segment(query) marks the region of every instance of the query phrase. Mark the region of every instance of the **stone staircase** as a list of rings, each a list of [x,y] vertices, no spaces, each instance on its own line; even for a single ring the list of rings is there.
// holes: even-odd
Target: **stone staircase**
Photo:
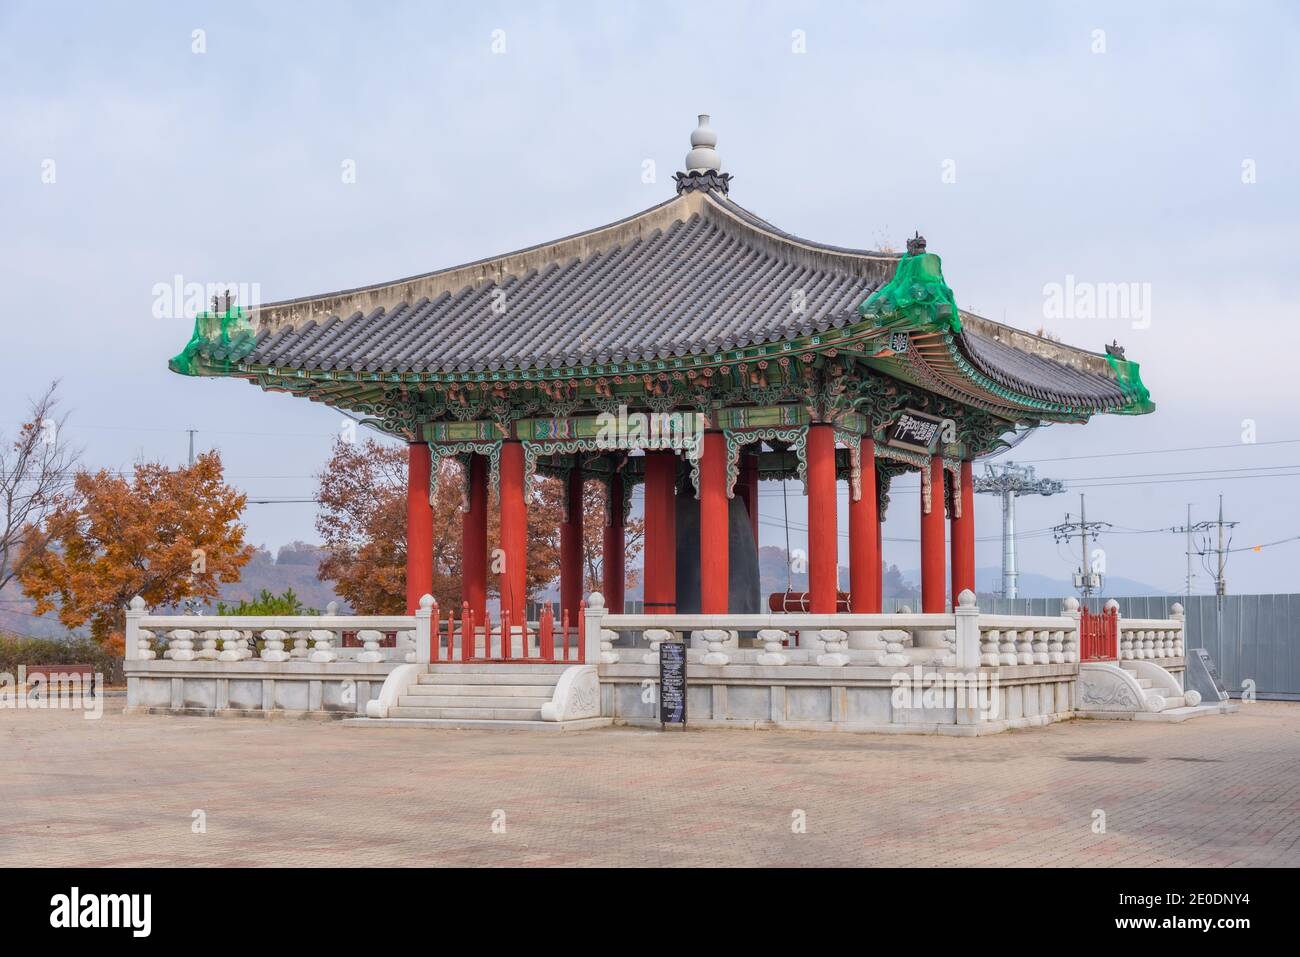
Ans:
[[[434,664],[400,695],[385,717],[348,720],[349,724],[475,729],[576,730],[610,724],[609,719],[595,718],[546,721],[542,720],[542,707],[552,701],[562,674],[571,666],[563,664],[525,664],[489,663],[485,664]]]
[[[1184,708],[1189,706],[1181,689],[1175,687],[1156,687],[1152,679],[1139,676],[1137,667],[1127,661],[1119,661],[1120,667],[1135,679],[1142,690],[1147,702],[1151,702],[1153,698],[1158,697],[1164,701],[1163,706],[1154,710],[1162,713]]]

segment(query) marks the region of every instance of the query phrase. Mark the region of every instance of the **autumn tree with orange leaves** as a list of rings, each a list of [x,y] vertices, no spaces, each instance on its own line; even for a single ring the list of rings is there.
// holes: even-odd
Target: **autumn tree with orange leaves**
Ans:
[[[60,621],[70,629],[89,623],[92,637],[102,644],[120,645],[126,604],[138,594],[150,608],[176,606],[186,599],[211,600],[217,596],[221,584],[235,582],[255,550],[244,542],[245,527],[239,522],[247,497],[225,483],[220,455],[214,451],[199,455],[192,466],[175,468],[156,463],[137,464],[129,477],[105,470],[76,473],[70,490],[62,494],[45,518],[45,533],[35,551],[23,555],[18,578],[23,591],[35,601],[37,615],[57,609]]]
[[[369,439],[352,443],[339,439],[319,479],[317,528],[328,554],[319,567],[320,578],[334,582],[337,592],[360,614],[402,614],[405,610],[407,449]],[[433,504],[434,576],[432,594],[442,608],[458,608],[461,601],[461,508],[464,478],[462,469],[454,460],[440,459]],[[540,478],[533,483],[528,506],[528,591],[531,596],[556,580],[559,563],[559,530],[562,514],[562,483]],[[604,496],[597,483],[588,483],[584,496],[584,515],[589,577],[600,569],[592,557],[600,547]],[[488,510],[489,553],[499,543],[499,511],[494,501]],[[639,547],[639,525],[629,523],[629,559]],[[496,594],[497,576],[488,574],[489,595]]]

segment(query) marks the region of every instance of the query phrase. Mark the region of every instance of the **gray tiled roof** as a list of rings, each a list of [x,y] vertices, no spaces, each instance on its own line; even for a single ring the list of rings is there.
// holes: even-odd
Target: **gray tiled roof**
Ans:
[[[564,367],[690,355],[809,335],[859,321],[857,306],[893,275],[898,255],[828,246],[787,234],[715,192],[691,191],[609,226],[498,257],[385,284],[265,305],[255,312],[256,346],[244,363],[282,369],[367,372],[462,372]],[[1036,398],[1100,409],[1123,403],[1123,394],[1101,357],[969,315],[955,341],[974,367],[1005,388]],[[217,346],[209,356],[224,359]]]
[[[1081,369],[1049,357],[1019,348],[977,331],[968,324],[959,335],[959,344],[976,368],[1000,384],[1021,394],[1049,401],[1101,409],[1125,404],[1125,394],[1115,380],[1101,370],[1104,359],[1097,356],[1095,369]]]
[[[362,371],[495,371],[682,356],[801,336],[856,322],[856,307],[893,272],[897,256],[818,245],[780,233],[729,202],[695,192],[603,229],[466,267],[315,300],[298,300],[265,306],[255,316],[259,339],[247,362],[275,367]]]

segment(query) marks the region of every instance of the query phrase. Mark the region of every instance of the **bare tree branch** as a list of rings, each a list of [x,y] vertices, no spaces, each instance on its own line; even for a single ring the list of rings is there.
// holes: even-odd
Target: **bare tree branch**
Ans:
[[[50,533],[45,520],[58,501],[74,494],[73,477],[81,452],[65,439],[66,415],[58,410],[57,379],[36,399],[30,403],[28,414],[12,441],[0,441],[0,591],[16,577],[24,564],[40,554],[49,542]]]

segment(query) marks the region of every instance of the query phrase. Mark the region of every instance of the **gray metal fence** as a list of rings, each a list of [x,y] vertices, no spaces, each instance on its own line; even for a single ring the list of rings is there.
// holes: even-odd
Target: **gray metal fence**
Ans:
[[[1205,647],[1215,661],[1225,686],[1234,697],[1240,695],[1244,681],[1253,681],[1256,696],[1267,699],[1300,700],[1300,594],[1226,595],[1220,604],[1214,596],[1159,596],[1115,597],[1123,618],[1168,618],[1174,603],[1184,604],[1186,621],[1185,648]],[[982,611],[998,614],[1059,615],[1063,598],[1005,599],[990,595],[979,595],[977,604]],[[1089,599],[1088,606],[1099,611],[1109,597]],[[905,600],[896,600],[897,605],[906,604]]]

